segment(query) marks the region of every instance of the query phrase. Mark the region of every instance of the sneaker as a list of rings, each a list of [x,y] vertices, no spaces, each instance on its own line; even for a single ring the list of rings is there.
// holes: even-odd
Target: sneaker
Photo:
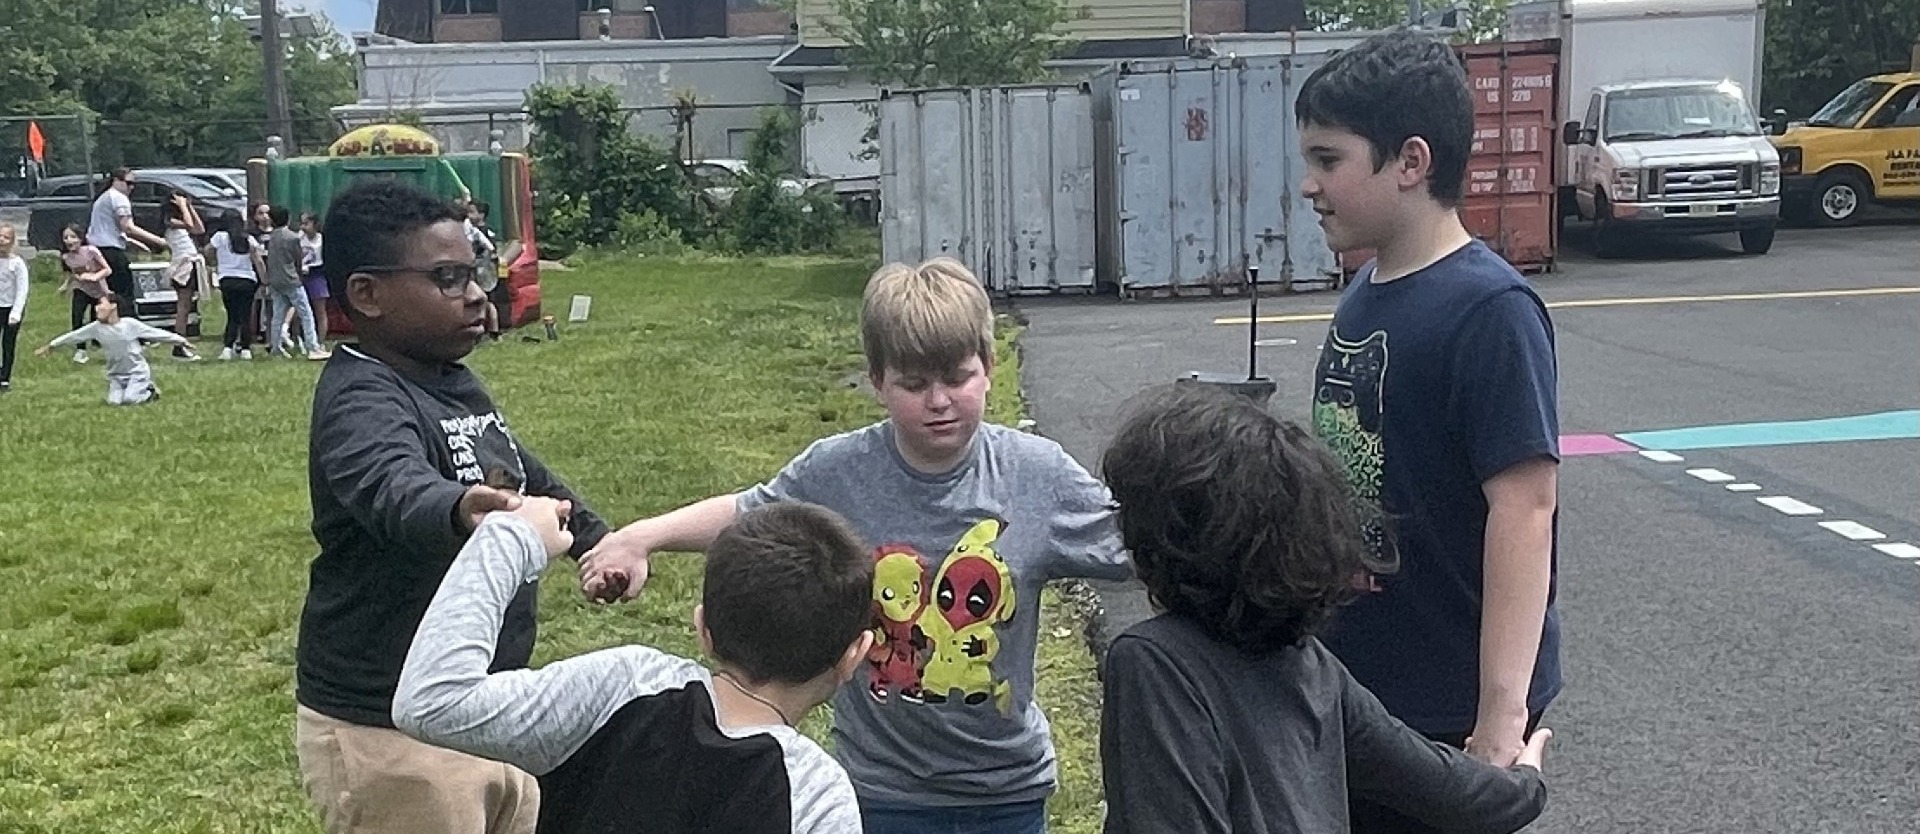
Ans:
[[[230,346],[225,346],[217,358],[221,361],[230,361],[234,359],[235,355],[234,349]]]
[[[11,383],[8,381],[0,381],[0,393],[6,393],[11,391]]]
[[[331,354],[326,351],[317,349],[308,353],[306,359],[313,361],[323,361],[329,359]]]
[[[89,359],[87,352],[83,349],[78,349],[73,353],[72,361],[77,364],[84,364],[88,363]]]
[[[202,361],[203,357],[190,349],[183,348],[175,351],[173,355],[176,360],[185,363],[189,363]]]
[[[243,349],[239,351],[238,355],[241,360],[253,360],[253,355],[250,349]]]

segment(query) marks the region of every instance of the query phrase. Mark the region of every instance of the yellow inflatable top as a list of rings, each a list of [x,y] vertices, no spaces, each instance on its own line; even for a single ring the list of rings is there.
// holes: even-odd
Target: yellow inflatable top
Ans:
[[[329,147],[328,155],[338,157],[383,156],[438,156],[441,152],[440,145],[431,135],[415,127],[397,124],[377,124],[360,127],[342,136]]]

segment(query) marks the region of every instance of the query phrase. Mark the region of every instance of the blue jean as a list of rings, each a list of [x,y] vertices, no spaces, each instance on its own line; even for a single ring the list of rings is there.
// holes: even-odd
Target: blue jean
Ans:
[[[296,285],[290,288],[267,287],[270,304],[269,320],[262,325],[267,332],[270,353],[278,353],[282,347],[280,323],[284,321],[289,307],[295,311],[301,330],[301,351],[317,351],[320,347],[315,325],[314,312],[302,286]]]
[[[865,834],[1045,834],[1047,827],[1046,802],[1042,800],[1017,804],[958,807],[884,808],[862,805],[861,813]]]

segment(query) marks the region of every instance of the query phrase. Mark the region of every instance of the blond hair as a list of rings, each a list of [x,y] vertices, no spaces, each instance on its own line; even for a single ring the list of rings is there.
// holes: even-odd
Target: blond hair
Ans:
[[[994,348],[994,321],[990,302],[977,277],[959,261],[942,256],[913,266],[895,262],[882,267],[871,276],[864,292],[860,321],[863,347],[871,373],[878,376],[888,368],[916,374],[944,374],[975,355],[990,366]]]

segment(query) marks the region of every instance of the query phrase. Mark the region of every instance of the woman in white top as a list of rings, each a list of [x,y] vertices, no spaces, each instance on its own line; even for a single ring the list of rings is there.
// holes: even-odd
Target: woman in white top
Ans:
[[[323,241],[319,218],[314,212],[306,211],[300,215],[300,237],[303,256],[301,270],[303,285],[313,311],[316,330],[320,344],[315,347],[323,350],[330,335],[328,331],[329,319],[327,299],[330,295],[324,272],[322,255]]]
[[[249,318],[260,276],[265,270],[261,249],[243,227],[244,220],[230,216],[222,220],[222,228],[213,234],[209,242],[209,249],[214,255],[215,269],[226,315],[221,360],[251,359]]]
[[[206,234],[203,223],[187,194],[175,192],[165,209],[165,238],[170,254],[170,261],[166,276],[176,295],[174,332],[185,338],[187,334],[189,315],[205,281],[204,274],[205,260],[194,245],[193,237]],[[177,358],[188,361],[198,361],[199,357],[190,347],[176,345],[172,354]]]

